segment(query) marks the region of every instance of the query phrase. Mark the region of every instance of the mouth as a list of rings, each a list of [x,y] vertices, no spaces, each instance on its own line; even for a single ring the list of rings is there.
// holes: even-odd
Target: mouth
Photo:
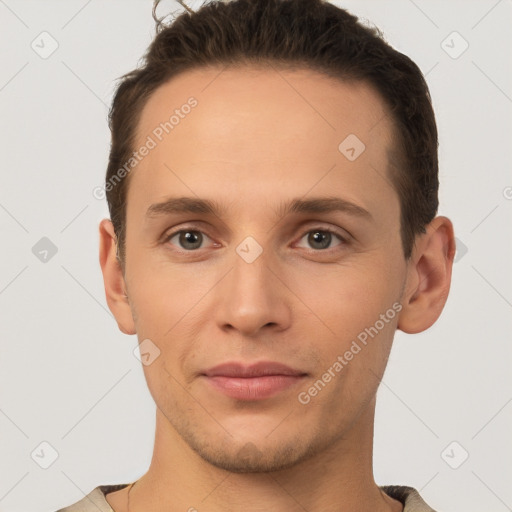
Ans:
[[[225,363],[210,369],[201,374],[212,388],[227,396],[238,400],[253,401],[269,398],[296,385],[306,377],[307,373],[289,367],[280,363],[272,362],[262,362],[249,366],[236,362],[234,363]]]

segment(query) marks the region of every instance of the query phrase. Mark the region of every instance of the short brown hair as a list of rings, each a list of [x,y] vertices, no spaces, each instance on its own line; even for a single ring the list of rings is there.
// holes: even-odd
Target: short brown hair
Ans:
[[[126,199],[129,179],[122,179],[113,187],[113,178],[133,154],[137,128],[141,112],[152,93],[177,74],[190,69],[214,65],[229,66],[271,63],[277,67],[310,69],[346,81],[362,81],[371,85],[377,90],[391,114],[395,133],[390,179],[399,197],[401,212],[401,235],[404,257],[410,259],[416,235],[426,232],[425,227],[435,217],[438,206],[438,134],[429,90],[422,72],[411,59],[391,47],[377,28],[363,25],[354,15],[323,0],[254,0],[210,1],[194,13],[188,9],[167,26],[155,14],[159,0],[155,0],[153,14],[156,24],[156,35],[145,53],[142,66],[122,76],[115,93],[109,115],[111,145],[106,178],[106,193],[111,219],[115,230],[120,262],[124,267],[125,249]]]

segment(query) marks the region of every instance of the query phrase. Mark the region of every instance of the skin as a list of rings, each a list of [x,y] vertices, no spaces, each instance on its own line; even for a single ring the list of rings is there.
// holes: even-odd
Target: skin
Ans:
[[[403,505],[381,492],[374,480],[372,463],[375,396],[387,362],[395,330],[416,334],[430,327],[441,314],[449,292],[455,246],[452,222],[438,215],[417,239],[411,260],[406,261],[401,248],[399,199],[389,180],[393,125],[378,94],[366,83],[344,83],[306,69],[244,68],[203,68],[185,72],[158,88],[144,107],[138,129],[139,144],[192,95],[199,103],[131,172],[127,200],[126,258],[124,272],[116,258],[116,240],[111,222],[105,218],[100,225],[100,259],[108,304],[123,334],[137,334],[139,342],[148,338],[160,349],[160,356],[143,368],[148,386],[157,406],[155,443],[151,465],[130,493],[130,509],[149,512],[182,510],[235,511],[401,511]],[[279,361],[308,374],[301,383],[259,402],[242,402],[223,395],[198,376],[201,371],[227,361],[255,362],[264,360]],[[308,404],[299,403],[298,394],[315,384],[360,334],[396,303],[403,307]],[[353,202],[371,213],[371,220],[340,212],[279,215],[278,206],[294,198],[335,197]],[[171,196],[190,196],[218,201],[224,210],[216,215],[189,213],[146,218],[147,207]],[[349,161],[337,148],[348,134],[355,134],[367,147],[355,161]],[[249,235],[264,249],[256,260],[248,264],[235,249]],[[106,495],[115,512],[127,511],[127,488]],[[345,242],[333,235],[325,249],[310,233],[325,228],[335,229]],[[197,245],[177,236],[164,236],[192,226],[199,238]]]

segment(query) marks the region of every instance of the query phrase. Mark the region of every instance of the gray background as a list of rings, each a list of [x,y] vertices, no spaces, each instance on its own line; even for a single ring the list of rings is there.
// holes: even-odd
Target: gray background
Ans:
[[[154,34],[150,1],[42,1],[0,0],[0,127],[1,147],[0,230],[1,234],[0,269],[1,353],[0,362],[0,511],[50,511],[77,501],[98,484],[130,482],[143,474],[149,465],[153,444],[155,407],[146,386],[140,361],[133,355],[137,337],[121,335],[106,305],[98,259],[98,222],[108,214],[105,202],[96,199],[91,192],[103,182],[110,140],[106,117],[116,78],[135,67]],[[440,211],[454,222],[458,248],[450,297],[439,321],[424,333],[409,336],[398,331],[387,370],[379,390],[375,433],[375,477],[378,484],[404,484],[416,487],[430,505],[442,511],[512,511],[512,400],[511,371],[512,286],[510,229],[512,217],[512,130],[511,1],[368,0],[335,2],[380,27],[391,44],[414,59],[426,75],[433,98],[440,136]],[[159,13],[175,11],[179,5],[164,1]],[[53,54],[41,56],[55,42],[59,45]],[[44,237],[58,249],[53,252]]]

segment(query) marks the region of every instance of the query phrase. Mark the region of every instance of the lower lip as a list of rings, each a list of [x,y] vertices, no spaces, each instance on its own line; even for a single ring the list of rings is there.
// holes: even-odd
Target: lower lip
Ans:
[[[230,397],[241,400],[259,400],[268,398],[291,387],[303,379],[303,376],[275,375],[267,376],[245,378],[239,378],[223,376],[213,376],[211,377],[205,376],[208,382],[215,388]]]

